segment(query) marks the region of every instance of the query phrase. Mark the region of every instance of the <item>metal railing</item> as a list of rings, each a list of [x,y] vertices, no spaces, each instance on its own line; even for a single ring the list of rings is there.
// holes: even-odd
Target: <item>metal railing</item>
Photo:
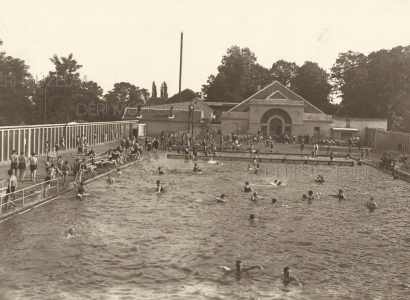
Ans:
[[[48,188],[46,182],[39,183],[23,189],[17,190],[13,192],[0,195],[0,215],[6,213],[7,213],[9,205],[13,205],[13,210],[21,208],[37,200],[41,200],[46,198],[53,192],[58,193],[62,187],[59,183],[60,178],[57,178],[46,181],[50,183]],[[6,206],[6,211],[4,211],[4,206]]]

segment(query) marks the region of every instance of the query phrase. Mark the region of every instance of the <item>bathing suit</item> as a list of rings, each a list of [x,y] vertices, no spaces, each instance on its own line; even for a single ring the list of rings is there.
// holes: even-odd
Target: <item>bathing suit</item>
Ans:
[[[80,186],[79,188],[78,186],[78,194],[79,194],[83,195],[84,191],[84,187]]]
[[[158,149],[159,143],[158,139],[157,141],[156,139],[153,143],[153,145],[154,149]]]
[[[50,185],[51,176],[50,178],[50,176],[46,176],[45,179],[46,184],[49,185]]]
[[[165,173],[163,171],[159,171],[159,175],[161,175]]]
[[[252,190],[253,189],[249,186],[245,186],[244,189],[245,192],[251,192]]]
[[[38,164],[37,158],[32,156],[30,159],[30,169],[31,171],[35,171],[37,168],[37,162]]]
[[[15,192],[16,186],[8,186],[6,193],[6,194],[13,193]]]
[[[19,164],[18,168],[20,169],[24,169],[26,168],[26,164],[25,157],[20,157],[22,156],[18,157]]]
[[[69,165],[67,164],[66,166],[66,164],[62,166],[63,173],[64,175],[68,175],[68,173]]]
[[[11,158],[11,168],[12,170],[17,169],[18,169],[18,165],[17,160],[18,162],[18,156],[16,155],[12,155]]]

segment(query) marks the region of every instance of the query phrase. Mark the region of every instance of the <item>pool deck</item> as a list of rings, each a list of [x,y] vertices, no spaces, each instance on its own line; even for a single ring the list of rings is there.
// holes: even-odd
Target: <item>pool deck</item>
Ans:
[[[38,196],[31,199],[27,198],[26,204],[23,206],[18,205],[18,208],[14,210],[10,208],[7,212],[3,212],[2,208],[0,208],[0,222],[34,207],[55,199],[60,195],[76,190],[77,188],[74,184],[74,178],[72,172],[70,172],[68,177],[66,186],[62,186],[60,182],[60,187],[56,190],[50,190],[48,196],[44,197],[39,194]],[[19,177],[16,193],[23,189],[31,187],[36,184],[44,182],[46,174],[45,164],[46,160],[45,154],[37,157],[38,159],[38,166],[36,178],[36,183],[31,182],[31,174],[30,170],[26,170],[24,183],[20,182]],[[110,173],[116,171],[116,167],[96,168],[97,175],[92,175],[90,171],[82,175],[82,181],[86,184]],[[105,152],[111,149],[118,147],[121,143],[118,141],[100,144],[88,149],[92,149],[97,153]],[[74,163],[77,157],[77,149],[69,149],[71,150],[59,151],[59,154],[65,162],[67,160],[70,165]],[[123,169],[148,158],[146,151],[144,152],[140,160],[129,160],[123,165],[117,167]],[[7,171],[11,168],[9,163],[0,166],[0,171],[3,175],[0,180],[8,179]],[[55,187],[55,183],[50,186]],[[10,201],[14,201],[13,197]],[[39,187],[33,189],[39,189]]]

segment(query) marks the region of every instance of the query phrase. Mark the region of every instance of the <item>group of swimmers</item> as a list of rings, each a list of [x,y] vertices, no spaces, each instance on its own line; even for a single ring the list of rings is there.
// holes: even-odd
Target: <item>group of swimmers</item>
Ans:
[[[235,269],[231,269],[228,267],[224,266],[220,266],[216,269],[224,271],[226,275],[227,274],[235,272],[237,277],[238,276],[242,276],[244,274],[248,274],[249,270],[256,269],[263,270],[263,266],[258,266],[244,267],[242,261],[238,260],[236,263]],[[298,283],[302,280],[291,274],[291,270],[289,267],[285,267],[283,272],[284,274],[283,283],[286,285],[290,283],[290,282],[294,282]]]

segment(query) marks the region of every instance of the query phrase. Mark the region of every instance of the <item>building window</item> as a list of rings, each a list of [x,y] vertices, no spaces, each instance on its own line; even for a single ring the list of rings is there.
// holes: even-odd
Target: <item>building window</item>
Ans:
[[[320,127],[314,127],[314,131],[316,132],[320,132]]]
[[[291,127],[289,126],[285,126],[285,132],[289,132],[290,134],[291,130]]]

